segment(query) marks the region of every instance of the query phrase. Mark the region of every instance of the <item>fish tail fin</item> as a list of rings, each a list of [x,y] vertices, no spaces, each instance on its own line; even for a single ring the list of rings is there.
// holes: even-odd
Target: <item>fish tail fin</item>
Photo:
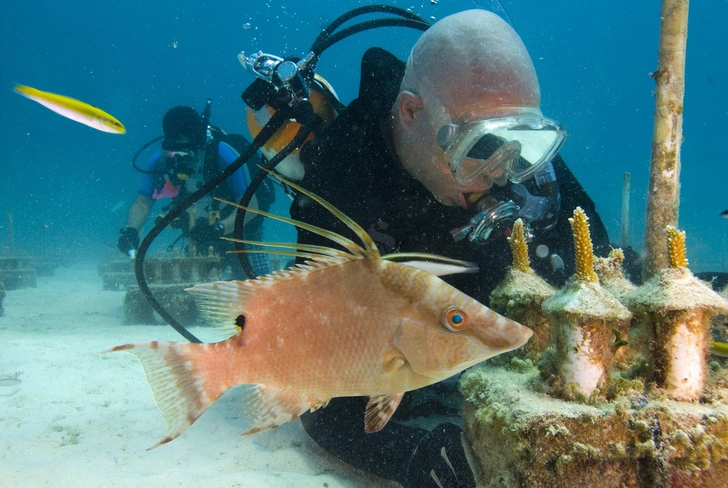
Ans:
[[[174,439],[183,433],[213,403],[232,385],[227,383],[228,375],[219,373],[219,363],[213,359],[215,344],[190,344],[153,341],[148,343],[127,344],[115,347],[107,352],[126,351],[136,356],[142,364],[146,378],[151,388],[156,403],[168,427],[168,435],[146,450],[153,449]]]

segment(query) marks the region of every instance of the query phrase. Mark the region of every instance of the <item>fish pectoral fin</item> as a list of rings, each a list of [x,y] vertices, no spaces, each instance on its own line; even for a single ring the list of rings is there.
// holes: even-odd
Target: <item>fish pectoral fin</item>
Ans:
[[[328,403],[328,399],[315,399],[307,395],[274,388],[266,385],[250,385],[243,402],[244,416],[249,423],[249,427],[242,435],[248,435],[257,433],[277,427],[290,421],[294,420],[307,411],[315,411]]]
[[[383,362],[382,366],[383,372],[389,375],[395,374],[399,371],[406,365],[406,361],[402,353],[396,348],[392,347],[385,352],[383,356]]]
[[[366,407],[365,414],[365,433],[372,433],[380,431],[387,423],[399,405],[404,394],[404,392],[391,395],[382,395],[370,397],[369,401]]]
[[[194,296],[198,310],[209,324],[216,326],[223,339],[231,337],[242,330],[244,325],[247,302],[250,297],[256,292],[257,288],[248,282],[238,281],[199,284],[185,290]]]

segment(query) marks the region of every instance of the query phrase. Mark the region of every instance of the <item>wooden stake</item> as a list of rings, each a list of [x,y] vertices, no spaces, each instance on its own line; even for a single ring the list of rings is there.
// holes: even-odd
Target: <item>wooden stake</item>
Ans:
[[[668,264],[667,244],[664,238],[664,229],[669,225],[677,226],[679,203],[680,150],[682,139],[682,131],[684,88],[685,55],[689,0],[662,0],[660,40],[657,71],[651,75],[656,79],[656,93],[655,116],[647,209],[645,241],[646,258],[643,270],[645,278],[653,277],[658,270],[666,268]]]

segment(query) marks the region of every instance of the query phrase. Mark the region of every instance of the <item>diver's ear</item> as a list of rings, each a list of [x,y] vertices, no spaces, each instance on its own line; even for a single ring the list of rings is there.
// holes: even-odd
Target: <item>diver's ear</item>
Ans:
[[[414,123],[414,119],[420,114],[424,107],[422,99],[417,95],[409,91],[405,90],[399,93],[397,101],[398,113],[402,126],[407,129],[411,129]]]

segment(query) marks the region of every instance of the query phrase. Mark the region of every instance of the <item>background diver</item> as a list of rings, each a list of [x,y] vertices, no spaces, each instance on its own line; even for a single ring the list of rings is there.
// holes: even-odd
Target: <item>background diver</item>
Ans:
[[[186,106],[177,106],[167,111],[162,120],[163,138],[160,149],[154,152],[148,160],[137,196],[131,206],[125,227],[121,228],[117,246],[122,253],[133,255],[139,244],[139,231],[147,221],[155,201],[169,199],[169,204],[162,209],[166,212],[213,178],[239,157],[239,153],[245,150],[249,144],[245,137],[235,134],[226,134],[216,127],[210,126],[193,108]],[[198,253],[206,255],[211,245],[218,256],[233,247],[219,238],[233,234],[235,216],[234,207],[215,201],[214,197],[237,202],[245,191],[250,181],[250,169],[256,172],[261,159],[256,155],[244,166],[180,216],[172,225],[188,238],[188,250],[194,249]],[[258,189],[252,203],[253,207],[267,210],[274,198],[274,189],[269,183]],[[262,218],[248,212],[245,222],[245,234],[260,240]],[[255,254],[251,255],[251,264],[257,274],[268,274],[271,270],[266,254]],[[237,259],[227,259],[233,270],[233,277],[244,278]]]

